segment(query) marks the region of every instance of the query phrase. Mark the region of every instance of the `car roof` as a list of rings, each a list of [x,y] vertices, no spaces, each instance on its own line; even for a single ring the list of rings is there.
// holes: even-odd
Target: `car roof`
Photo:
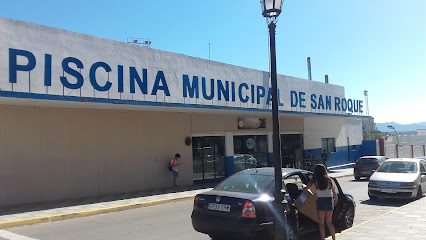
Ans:
[[[264,168],[259,168],[253,169],[255,168],[248,169],[241,171],[238,173],[236,174],[253,174],[255,173],[265,175],[274,176],[275,174],[275,169],[272,167],[266,167]],[[300,172],[311,173],[311,172],[304,170],[300,169],[286,168],[282,168],[282,176],[290,175],[291,174]]]
[[[415,158],[393,158],[391,159],[387,159],[386,162],[391,161],[393,161],[398,162],[396,161],[403,162],[419,162],[423,159]]]
[[[414,158],[417,159],[426,160],[426,156],[420,156],[418,157]]]
[[[386,156],[362,156],[364,157],[360,157],[360,159],[373,158],[380,159],[378,158],[383,158]]]

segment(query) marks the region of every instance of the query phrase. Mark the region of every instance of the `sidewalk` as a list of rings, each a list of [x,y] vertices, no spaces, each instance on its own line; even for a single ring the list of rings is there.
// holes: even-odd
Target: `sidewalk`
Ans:
[[[403,240],[426,239],[426,197],[416,200],[394,210],[377,217],[336,234],[336,239],[343,240],[363,239],[376,240]],[[326,239],[332,239],[330,237]]]
[[[14,206],[0,207],[0,229],[53,221],[68,219],[111,212],[121,211],[129,209],[162,204],[174,201],[179,201],[191,199],[197,194],[209,190],[218,183],[210,183],[208,184],[201,184],[182,187],[178,189],[160,189],[151,191],[147,191],[119,194],[103,196],[54,201],[41,203],[23,204]],[[352,175],[353,169],[353,164],[338,166],[329,168],[330,176],[337,177]]]

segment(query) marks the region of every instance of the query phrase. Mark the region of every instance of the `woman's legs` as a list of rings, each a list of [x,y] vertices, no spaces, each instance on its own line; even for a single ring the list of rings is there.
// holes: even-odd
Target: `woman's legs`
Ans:
[[[325,220],[326,216],[326,211],[323,211],[317,210],[317,214],[318,218],[319,228],[321,239],[324,240],[325,238],[325,228],[324,224],[326,219]]]
[[[333,211],[325,211],[325,217],[327,225],[333,240],[337,239],[335,237],[335,230],[334,226],[332,222],[332,219]]]

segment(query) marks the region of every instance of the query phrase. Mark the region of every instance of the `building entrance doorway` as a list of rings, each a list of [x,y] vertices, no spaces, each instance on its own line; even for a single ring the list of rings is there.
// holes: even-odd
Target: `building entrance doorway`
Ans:
[[[213,179],[225,177],[225,136],[209,136],[205,137],[192,137],[193,159],[193,180],[196,181]]]
[[[303,152],[303,134],[282,134],[281,137],[281,146],[282,162],[282,167],[302,168]]]
[[[266,167],[267,165],[268,154],[267,135],[243,135],[241,136],[234,136],[233,140],[234,142],[234,167],[235,173],[245,169],[251,168]]]

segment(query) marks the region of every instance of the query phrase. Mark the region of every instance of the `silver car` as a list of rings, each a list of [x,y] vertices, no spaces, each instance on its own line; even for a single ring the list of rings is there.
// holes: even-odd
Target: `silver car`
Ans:
[[[371,200],[375,200],[379,198],[421,198],[426,191],[426,160],[422,159],[406,158],[400,159],[388,159],[378,168],[370,178],[368,186],[368,194]]]

